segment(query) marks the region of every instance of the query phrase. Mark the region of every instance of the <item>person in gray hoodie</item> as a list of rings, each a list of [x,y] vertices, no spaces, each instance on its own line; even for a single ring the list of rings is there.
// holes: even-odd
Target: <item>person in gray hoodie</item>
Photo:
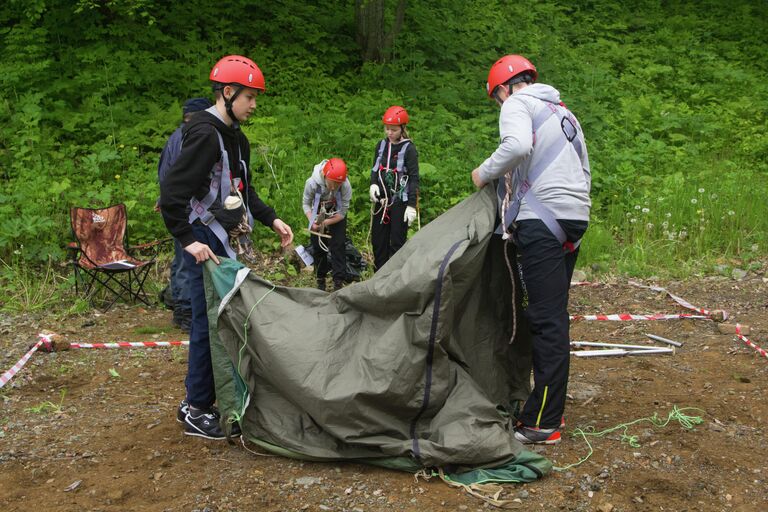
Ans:
[[[570,354],[568,292],[580,241],[589,224],[591,175],[584,134],[577,120],[561,101],[559,92],[551,86],[537,83],[538,73],[533,64],[521,55],[506,55],[493,64],[488,77],[487,92],[500,106],[499,126],[500,142],[497,148],[471,175],[474,185],[479,188],[497,179],[501,224],[497,233],[515,244],[521,275],[528,298],[526,313],[533,342],[534,388],[517,416],[514,436],[523,443],[552,444],[559,442],[564,424],[564,411],[568,379]]]
[[[347,177],[347,166],[341,158],[332,158],[315,165],[312,175],[306,180],[303,196],[303,209],[309,221],[310,238],[312,243],[318,289],[325,290],[327,273],[332,270],[334,290],[342,289],[346,274],[346,255],[345,251],[346,235],[346,217],[352,194],[352,188]],[[327,263],[329,252],[331,263]]]

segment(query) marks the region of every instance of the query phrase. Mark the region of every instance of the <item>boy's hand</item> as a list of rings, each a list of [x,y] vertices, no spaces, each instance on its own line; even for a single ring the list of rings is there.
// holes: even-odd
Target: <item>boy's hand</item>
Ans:
[[[220,262],[217,257],[213,252],[208,245],[196,241],[191,244],[185,247],[184,246],[184,250],[193,256],[198,264],[202,263],[207,260],[211,259],[218,265]]]
[[[280,219],[275,219],[272,225],[272,229],[280,236],[281,240],[281,246],[285,247],[290,244],[293,240],[293,233],[289,225],[285,223]]]
[[[479,189],[483,187],[486,183],[480,176],[480,168],[477,168],[473,170],[471,174],[472,180],[475,186]]]

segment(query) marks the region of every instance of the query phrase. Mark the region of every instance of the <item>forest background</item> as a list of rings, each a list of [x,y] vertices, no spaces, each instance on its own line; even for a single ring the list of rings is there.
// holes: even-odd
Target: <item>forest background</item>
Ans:
[[[180,121],[182,103],[187,97],[211,96],[207,73],[224,54],[243,54],[257,62],[266,77],[267,94],[259,97],[256,113],[243,129],[252,142],[252,163],[257,191],[297,233],[297,244],[306,243],[300,194],[314,164],[333,155],[346,159],[354,192],[348,230],[358,246],[365,249],[370,220],[367,187],[376,142],[384,136],[380,116],[389,105],[402,104],[410,113],[409,131],[419,151],[421,176],[420,222],[427,223],[474,191],[469,173],[496,148],[498,109],[483,91],[489,66],[508,52],[526,55],[538,68],[540,81],[555,86],[584,127],[592,169],[594,210],[578,264],[589,269],[639,275],[692,275],[760,265],[768,246],[768,135],[766,129],[768,99],[768,3],[760,1],[562,1],[429,0],[207,1],[161,2],[157,0],[9,0],[0,7],[0,261],[0,288],[8,291],[45,276],[61,274],[70,235],[68,212],[71,206],[102,207],[123,201],[128,206],[130,239],[139,242],[167,236],[160,216],[152,210],[158,194],[157,161],[164,143]],[[259,228],[253,237],[261,251],[277,251],[277,236]]]

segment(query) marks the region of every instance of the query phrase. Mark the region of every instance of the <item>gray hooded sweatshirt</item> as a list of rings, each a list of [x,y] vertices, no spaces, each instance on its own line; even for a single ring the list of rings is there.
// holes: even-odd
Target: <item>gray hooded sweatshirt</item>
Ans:
[[[333,199],[334,196],[326,186],[322,170],[328,160],[324,160],[315,166],[311,176],[306,180],[303,195],[303,209],[305,214],[312,211],[316,194],[320,192],[320,203]],[[342,184],[340,189],[341,203],[336,205],[338,213],[345,217],[348,210],[352,194],[352,189],[348,177]]]
[[[522,176],[527,177],[529,171],[543,152],[539,148],[545,148],[549,144],[559,143],[564,136],[558,117],[552,114],[536,131],[536,145],[533,144],[533,120],[542,109],[548,108],[543,101],[560,104],[560,94],[555,88],[544,84],[532,84],[516,92],[504,102],[501,108],[499,120],[500,144],[493,154],[480,166],[480,177],[487,182],[500,178],[520,167]],[[590,195],[591,184],[589,160],[583,133],[579,128],[578,135],[583,147],[581,160],[572,144],[567,144],[557,157],[532,184],[532,192],[540,202],[550,210],[557,219],[588,221],[591,204]],[[517,220],[527,220],[539,218],[527,205],[523,198]]]

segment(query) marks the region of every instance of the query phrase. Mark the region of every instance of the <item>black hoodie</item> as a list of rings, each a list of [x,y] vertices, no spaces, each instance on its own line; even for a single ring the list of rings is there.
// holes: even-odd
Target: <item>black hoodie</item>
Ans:
[[[228,126],[210,112],[202,111],[195,115],[183,128],[183,142],[180,155],[168,171],[166,178],[161,184],[160,205],[164,221],[169,232],[185,247],[196,241],[188,220],[190,209],[189,203],[192,195],[201,201],[209,191],[213,167],[222,158],[216,130],[221,134],[228,157],[233,178],[241,178],[247,185],[241,192],[246,201],[254,218],[269,228],[277,217],[276,213],[257,196],[251,182],[251,176],[244,176],[238,159],[239,155],[248,165],[250,161],[250,144],[243,133]]]

